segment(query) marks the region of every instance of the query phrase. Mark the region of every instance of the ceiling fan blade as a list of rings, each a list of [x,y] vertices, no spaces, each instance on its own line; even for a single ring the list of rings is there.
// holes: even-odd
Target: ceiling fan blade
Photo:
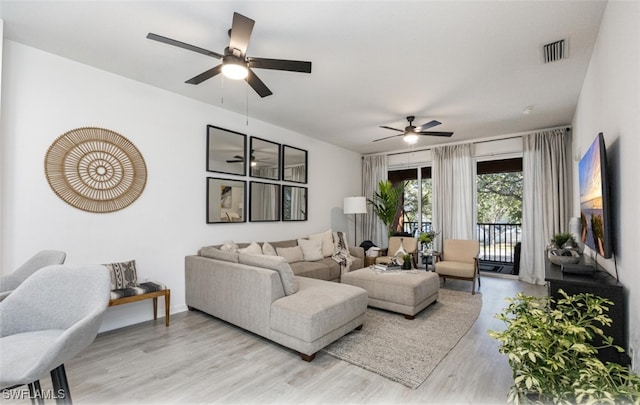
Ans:
[[[414,131],[417,132],[423,131],[441,124],[442,123],[436,120],[433,120],[420,126],[416,127]]]
[[[220,73],[221,73],[221,69],[222,65],[217,65],[217,66],[202,73],[186,81],[185,83],[197,85],[204,81],[209,79]]]
[[[372,141],[375,142],[376,142],[384,140],[401,136],[405,135],[403,134],[399,134],[390,136],[382,138],[380,138]]]
[[[244,160],[239,160],[235,159],[237,160],[226,160],[227,163],[237,163],[244,162]]]
[[[451,137],[453,134],[453,132],[446,132],[428,131],[422,131],[418,132],[415,132],[419,135],[435,136],[444,137]]]
[[[243,57],[246,53],[252,31],[255,21],[238,13],[234,12],[231,31],[229,48],[232,50],[236,49],[240,51]]]
[[[219,59],[221,59],[222,55],[218,53],[202,48],[179,41],[152,33],[147,34],[147,38],[153,40],[185,49],[199,53]]]
[[[307,73],[311,73],[312,63],[307,61],[285,60],[277,59],[259,58],[249,57],[249,65],[251,68],[270,69],[277,70],[298,72]]]
[[[245,79],[254,90],[263,98],[273,94],[267,86],[258,77],[250,68],[248,71],[248,75]]]
[[[403,132],[404,134],[404,130],[394,128],[386,126],[380,126],[380,128],[382,128],[396,131]]]

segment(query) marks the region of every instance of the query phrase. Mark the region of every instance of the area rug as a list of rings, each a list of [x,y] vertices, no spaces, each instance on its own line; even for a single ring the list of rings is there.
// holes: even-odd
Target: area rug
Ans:
[[[414,320],[408,320],[399,314],[373,308],[367,308],[364,325],[361,331],[354,331],[323,349],[325,353],[363,368],[414,389],[420,386],[428,377],[435,368],[471,327],[479,315],[482,304],[482,294],[440,289],[438,300],[417,315]]]

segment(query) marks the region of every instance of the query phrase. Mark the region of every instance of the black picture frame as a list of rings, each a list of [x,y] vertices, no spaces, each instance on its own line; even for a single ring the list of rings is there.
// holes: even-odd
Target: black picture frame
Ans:
[[[288,185],[282,185],[282,221],[308,221],[308,188],[304,187]]]
[[[246,162],[247,158],[247,135],[242,133],[218,127],[211,125],[207,125],[206,142],[206,171],[212,172],[236,175],[242,176],[246,176],[247,170],[247,166]]]
[[[263,182],[251,181],[249,187],[250,194],[249,203],[249,221],[254,222],[275,222],[280,221],[281,209],[281,194],[280,184]]]
[[[257,137],[250,137],[249,171],[251,177],[272,180],[280,180],[281,147],[279,143],[274,142]]]
[[[246,216],[246,181],[226,178],[207,177],[206,212],[206,224],[229,223],[243,223],[247,221]]]
[[[308,152],[303,149],[284,144],[282,146],[282,180],[297,183],[306,184],[308,180]]]

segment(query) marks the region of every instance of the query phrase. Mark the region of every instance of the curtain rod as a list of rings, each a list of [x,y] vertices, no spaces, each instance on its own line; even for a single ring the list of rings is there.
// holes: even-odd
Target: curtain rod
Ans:
[[[478,144],[511,139],[521,138],[522,136],[537,132],[546,131],[550,131],[564,128],[567,133],[571,130],[571,125],[563,125],[560,126],[536,130],[517,133],[506,135],[501,135],[485,138],[480,138],[483,140],[460,141],[456,142],[439,144],[419,149],[409,151],[387,152],[382,152],[362,155],[362,160],[366,156],[372,156],[381,155],[392,156],[431,150],[437,147],[450,145],[469,144]]]

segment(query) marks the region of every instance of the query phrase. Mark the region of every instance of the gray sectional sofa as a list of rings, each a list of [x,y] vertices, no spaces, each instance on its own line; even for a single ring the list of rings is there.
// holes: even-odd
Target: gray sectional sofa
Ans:
[[[185,257],[186,303],[190,310],[197,309],[264,337],[298,352],[304,360],[311,361],[319,350],[353,330],[362,326],[368,301],[367,293],[363,288],[327,281],[340,279],[340,265],[329,257],[314,261],[297,261],[290,264],[284,257],[230,252],[212,246],[200,249],[199,254]],[[361,248],[350,248],[355,256],[351,269],[361,268],[365,255]],[[270,242],[274,247],[294,247],[298,241]]]

